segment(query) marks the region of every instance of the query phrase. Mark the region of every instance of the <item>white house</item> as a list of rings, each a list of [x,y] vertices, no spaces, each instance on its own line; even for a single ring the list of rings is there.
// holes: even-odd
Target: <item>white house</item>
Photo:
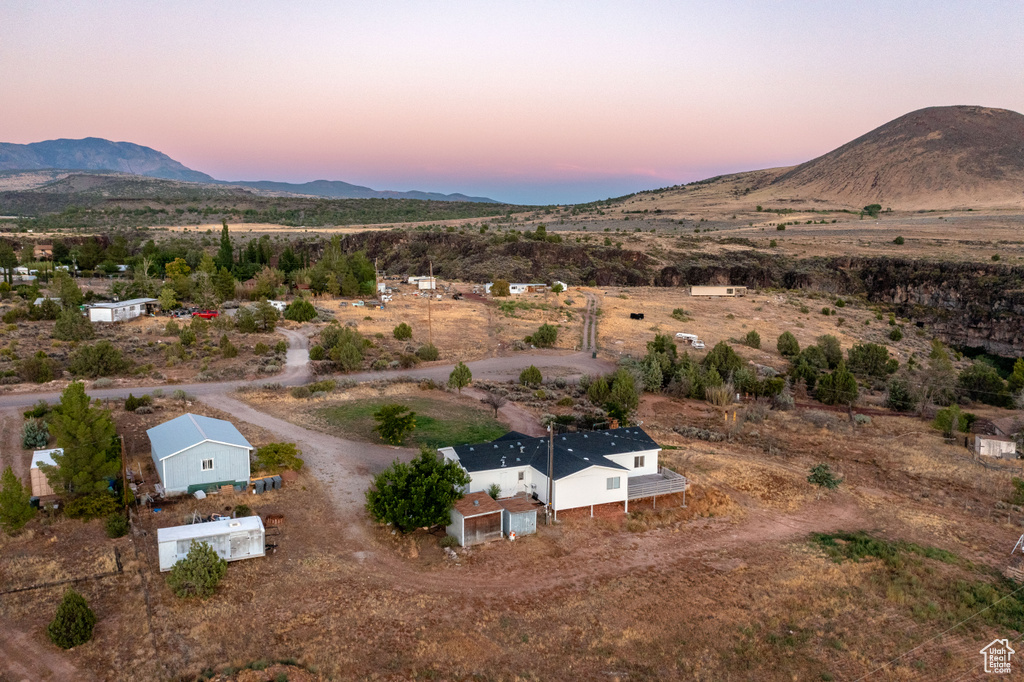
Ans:
[[[992,435],[976,434],[974,444],[975,452],[980,455],[1008,459],[1016,459],[1016,443],[1012,438]]]
[[[259,515],[234,519],[229,519],[158,529],[157,536],[160,571],[170,571],[176,562],[186,557],[193,542],[207,542],[219,556],[229,562],[238,560],[265,556],[265,531],[263,523]]]
[[[614,503],[621,503],[627,512],[629,500],[685,491],[686,478],[658,466],[659,445],[640,428],[623,428],[556,435],[554,441],[553,478],[551,506],[554,512],[577,508]],[[549,438],[531,437],[512,432],[490,443],[448,447],[438,450],[447,460],[456,461],[470,474],[471,480],[466,489],[467,493],[486,491],[495,483],[499,486],[501,499],[523,493],[548,504]]]
[[[416,286],[418,290],[432,290],[436,289],[436,278],[429,276],[414,276],[408,278],[408,284]]]
[[[138,298],[124,301],[93,304],[88,308],[90,322],[117,322],[129,320],[151,312],[157,303],[157,299],[149,298]]]
[[[197,490],[212,491],[224,485],[248,486],[251,477],[250,454],[253,448],[235,426],[228,421],[187,413],[147,430],[151,445],[152,460],[167,494],[193,493]]]
[[[509,283],[509,291],[510,295],[519,295],[525,293],[542,293],[548,291],[549,287],[543,283]],[[484,294],[490,294],[494,282],[489,282],[484,284]]]

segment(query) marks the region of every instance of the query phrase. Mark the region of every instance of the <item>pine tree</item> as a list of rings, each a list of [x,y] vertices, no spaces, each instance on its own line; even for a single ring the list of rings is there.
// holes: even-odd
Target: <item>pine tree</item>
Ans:
[[[111,456],[115,435],[115,428],[108,411],[91,406],[82,382],[72,382],[63,392],[60,403],[49,422],[56,439],[56,446],[63,449],[63,454],[53,454],[56,466],[44,465],[40,467],[55,491],[62,490],[74,495],[85,495],[105,492],[108,487],[108,479],[116,477],[121,467],[117,456]]]
[[[217,258],[217,265],[221,267],[230,270],[234,265],[233,249],[226,219],[223,218],[220,245]]]
[[[235,278],[227,267],[221,266],[214,278],[214,288],[218,298],[222,301],[233,299],[235,294]]]
[[[178,597],[193,597],[206,598],[213,594],[217,585],[226,573],[227,564],[208,543],[193,541],[185,558],[178,561],[172,568],[167,580],[168,584]]]
[[[47,633],[52,642],[63,649],[69,649],[87,642],[91,639],[97,618],[80,593],[70,589],[65,592],[63,599],[56,612],[55,619],[47,626]]]
[[[21,481],[14,473],[12,467],[8,466],[4,470],[0,482],[0,525],[7,534],[13,534],[22,528],[34,516],[35,511],[30,502],[30,491],[26,490]]]
[[[470,370],[461,360],[455,367],[450,374],[448,382],[449,387],[456,387],[460,394],[463,387],[470,385],[472,379],[472,374]]]

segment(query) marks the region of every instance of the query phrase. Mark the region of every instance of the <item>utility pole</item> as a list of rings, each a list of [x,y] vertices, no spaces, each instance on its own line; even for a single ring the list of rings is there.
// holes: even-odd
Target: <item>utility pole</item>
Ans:
[[[432,345],[432,329],[431,306],[432,300],[434,296],[434,291],[433,286],[434,282],[432,272],[432,260],[429,267],[430,280],[428,280],[431,286],[428,290],[429,294],[428,299],[428,345]]]
[[[374,259],[375,273],[375,294],[379,301],[381,296],[380,287],[378,266],[377,268],[378,261],[377,258]]]
[[[550,525],[552,521],[553,505],[553,464],[554,442],[554,422],[548,425],[549,435],[548,462],[548,486],[547,501],[548,505],[547,510],[547,523]]]

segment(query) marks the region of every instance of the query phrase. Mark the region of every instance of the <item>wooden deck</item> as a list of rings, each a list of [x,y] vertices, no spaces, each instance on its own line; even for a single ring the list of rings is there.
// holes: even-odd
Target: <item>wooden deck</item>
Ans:
[[[687,478],[670,469],[659,466],[659,473],[648,475],[632,477],[628,479],[628,489],[627,496],[630,500],[677,493],[685,491],[688,485]]]

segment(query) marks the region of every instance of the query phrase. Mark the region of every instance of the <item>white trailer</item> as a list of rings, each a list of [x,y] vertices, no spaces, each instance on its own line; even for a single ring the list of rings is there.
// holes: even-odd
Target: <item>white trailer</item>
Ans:
[[[158,529],[157,535],[160,571],[170,571],[176,563],[187,555],[193,542],[207,542],[219,556],[229,562],[238,560],[265,556],[265,531],[262,519],[258,516],[246,517]]]
[[[746,286],[692,286],[690,292],[691,296],[728,297],[744,296],[747,292]]]

